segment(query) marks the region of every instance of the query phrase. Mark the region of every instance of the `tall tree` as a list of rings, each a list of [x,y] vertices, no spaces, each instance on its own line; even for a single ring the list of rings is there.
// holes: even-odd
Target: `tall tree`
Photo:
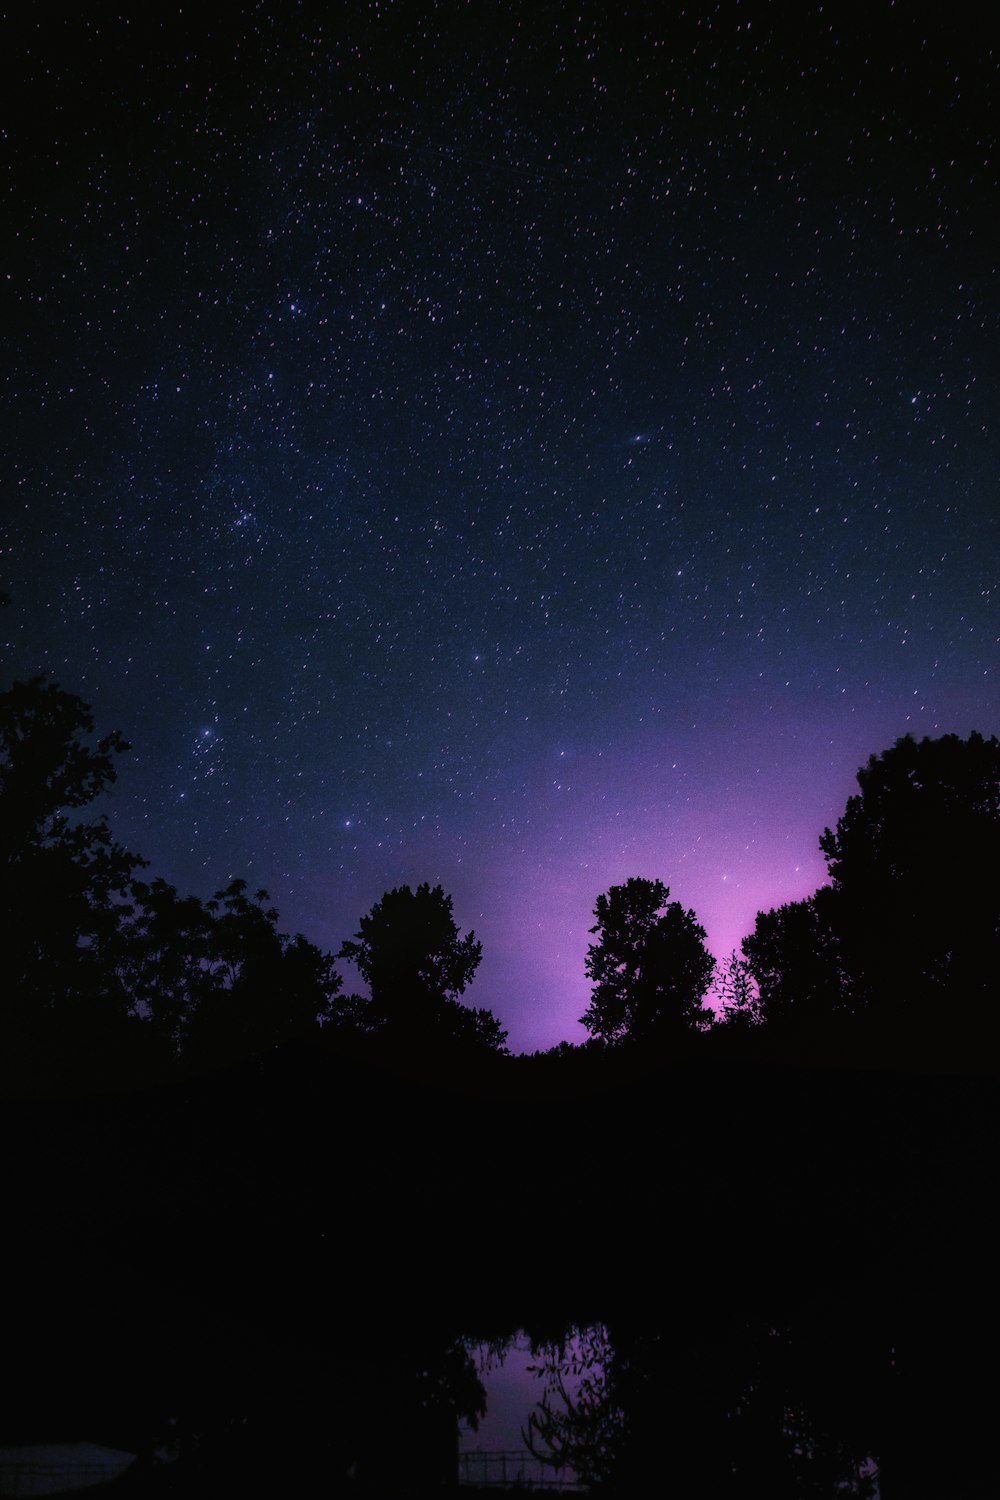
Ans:
[[[204,983],[183,1036],[183,1050],[190,1057],[222,1062],[298,1039],[313,1037],[329,1016],[342,983],[331,956],[299,934],[292,938],[278,930],[278,915],[266,890],[258,890],[251,899],[247,894],[247,882],[237,878],[205,904],[210,921]]]
[[[632,877],[624,885],[614,886],[596,899],[596,925],[589,930],[599,939],[587,949],[586,973],[593,982],[592,1000],[581,1021],[593,1035],[610,1044],[630,1040],[665,1040],[700,1029],[710,1016],[703,1003],[715,965],[705,945],[706,934],[691,910],[685,911],[679,902],[669,902],[669,889],[661,881]]]
[[[953,734],[936,739],[905,737],[858,771],[859,793],[850,798],[835,830],[826,829],[820,841],[837,901],[836,918],[847,964],[874,993],[901,996],[913,990],[931,993],[944,986],[963,998],[993,986],[1000,952],[1000,889],[992,875],[1000,863],[1000,741],[974,733],[964,740]]]
[[[195,895],[182,896],[161,877],[148,881],[132,881],[129,899],[118,926],[107,944],[109,961],[113,964],[131,1010],[145,1021],[162,1042],[168,1055],[174,1058],[181,1047],[189,1021],[213,986],[213,918],[205,903]]]
[[[341,984],[333,959],[299,934],[291,938],[277,929],[278,913],[263,889],[250,899],[245,880],[235,880],[205,903],[194,896],[181,897],[173,887],[161,880],[132,883],[129,904],[113,944],[113,958],[133,1012],[145,1018],[171,1051],[201,1062],[225,1062],[296,1038],[312,1036],[329,1017]]]
[[[115,757],[129,747],[118,732],[93,741],[93,717],[83,700],[41,677],[16,683],[0,696],[0,905],[7,925],[2,957],[5,1001],[1,1025],[22,1044],[49,1045],[52,1019],[58,1016],[61,1037],[93,1038],[126,1018],[128,1005],[103,959],[104,941],[117,925],[132,877],[143,862],[114,839],[105,813],[83,817],[79,813],[107,792],[116,780]]]
[[[193,1044],[202,1056],[234,1057],[314,1030],[328,1016],[341,982],[330,957],[305,940],[277,932],[277,916],[263,891],[250,901],[243,881],[234,881],[208,903],[180,895],[163,880],[143,881],[136,876],[144,861],[114,840],[106,813],[82,814],[116,782],[116,757],[129,747],[118,732],[94,741],[92,712],[80,698],[39,677],[0,693],[0,906],[6,923],[1,960],[0,1050],[9,1085],[59,1087],[70,1081],[109,1082],[160,1071]]]
[[[462,937],[454,919],[452,898],[439,886],[432,888],[426,882],[414,890],[407,886],[390,889],[362,919],[354,939],[344,941],[337,956],[353,961],[370,991],[365,1028],[371,1031],[388,1031],[397,1037],[405,1035],[417,1041],[448,1039],[495,1051],[503,1051],[506,1035],[489,1011],[468,1009],[457,1000],[471,981],[482,957],[482,947],[472,931]]]
[[[814,1021],[839,1010],[858,1008],[863,999],[846,970],[837,917],[841,905],[839,895],[826,886],[807,898],[757,915],[753,932],[744,939],[742,946],[747,968],[758,989],[757,1014],[760,1020],[771,1024],[802,1020]]]

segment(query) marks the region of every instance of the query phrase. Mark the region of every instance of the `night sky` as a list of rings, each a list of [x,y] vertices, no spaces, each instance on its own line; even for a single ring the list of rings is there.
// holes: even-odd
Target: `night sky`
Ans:
[[[271,4],[225,13],[210,5],[20,9],[3,36],[2,407],[5,682],[45,670],[132,742],[109,808],[115,833],[181,890],[207,895],[237,874],[269,889],[288,929],[335,949],[387,888],[440,881],[485,951],[469,1000],[499,1014],[517,1051],[583,1037],[584,955],[596,895],[632,875],[663,878],[724,957],[767,907],[808,894],[824,877],[817,835],[841,814],[858,766],[902,735],[999,731],[995,584],[998,569],[995,35],[965,7],[806,7],[793,22],[783,7],[456,3]]]

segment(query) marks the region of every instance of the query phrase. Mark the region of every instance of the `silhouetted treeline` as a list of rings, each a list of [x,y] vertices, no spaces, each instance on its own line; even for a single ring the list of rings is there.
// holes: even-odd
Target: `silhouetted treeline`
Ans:
[[[162,1078],[174,1071],[219,1067],[328,1029],[375,1046],[449,1052],[504,1051],[506,1033],[490,1013],[458,1002],[482,955],[473,934],[460,938],[447,895],[426,885],[387,892],[339,955],[355,959],[372,997],[345,996],[334,958],[301,935],[282,934],[266,890],[250,895],[245,881],[233,879],[209,900],[181,894],[161,878],[143,879],[145,861],[115,840],[106,813],[94,814],[93,806],[116,782],[116,759],[129,746],[117,732],[94,741],[92,713],[80,699],[40,677],[0,694],[0,907],[4,913],[3,993],[0,1005],[0,1067],[4,1086],[20,1093],[133,1086]]]
[[[116,779],[116,758],[129,747],[117,732],[95,741],[91,711],[75,696],[39,677],[0,694],[0,897],[6,922],[0,1040],[4,1085],[22,1092],[147,1083],[177,1070],[219,1067],[297,1039],[336,1035],[345,1043],[423,1060],[506,1053],[506,1033],[493,1013],[462,1002],[482,956],[477,938],[459,933],[448,894],[427,884],[386,891],[335,956],[281,930],[267,894],[236,878],[206,901],[143,875],[145,862],[116,841],[106,815],[92,810]],[[596,1058],[638,1048],[648,1062],[702,1053],[883,1063],[896,1056],[994,1057],[994,977],[1000,957],[1000,888],[989,876],[1000,854],[1000,744],[974,734],[918,742],[908,736],[859,771],[859,793],[820,841],[831,881],[808,899],[760,915],[740,954],[716,965],[694,912],[684,909],[661,880],[635,877],[597,897],[586,969],[594,988],[583,1022],[593,1038],[588,1049],[558,1049],[561,1069],[593,1070]],[[353,960],[369,989],[369,997],[345,994],[336,959]]]
[[[509,1058],[497,1018],[462,1003],[481,956],[475,933],[460,934],[448,895],[427,885],[386,892],[335,956],[281,930],[266,895],[233,880],[208,901],[180,895],[119,846],[94,801],[113,783],[120,736],[96,740],[85,704],[39,678],[0,698],[0,876],[6,923],[2,1020],[5,1245],[11,1265],[0,1444],[81,1437],[143,1454],[132,1488],[206,1495],[265,1480],[279,1493],[321,1481],[336,1493],[397,1494],[449,1478],[457,1416],[474,1417],[484,1401],[468,1346],[528,1327],[555,1349],[573,1327],[605,1329],[602,1375],[575,1411],[551,1402],[532,1439],[611,1494],[638,1494],[664,1479],[720,1496],[863,1493],[865,1460],[876,1462],[885,1499],[996,1493],[991,1374],[1000,1323],[992,1250],[992,1177],[1000,1114],[991,986],[997,939],[997,888],[978,874],[997,844],[997,741],[904,741],[870,762],[837,830],[823,834],[831,882],[808,901],[762,915],[742,954],[714,967],[698,923],[658,880],[632,879],[596,900],[588,1043]],[[354,961],[371,996],[345,995],[336,957]],[[183,1457],[174,1468],[153,1464],[153,1449],[176,1439]]]

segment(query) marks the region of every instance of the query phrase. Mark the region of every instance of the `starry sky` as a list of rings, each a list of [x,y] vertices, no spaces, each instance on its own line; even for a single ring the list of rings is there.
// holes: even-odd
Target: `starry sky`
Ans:
[[[517,1051],[583,1038],[584,958],[596,895],[633,874],[661,878],[700,918],[719,957],[737,945],[759,910],[808,894],[824,877],[817,835],[841,814],[859,765],[902,735],[999,730],[994,583],[998,572],[996,34],[968,8],[867,7],[695,6],[356,0],[329,6],[264,0],[225,12],[212,6],[24,7],[3,36],[2,487],[5,680],[45,670],[131,741],[109,809],[116,834],[180,889],[206,895],[237,874],[269,889],[286,927],[335,950],[387,888],[440,881],[485,951],[469,1000],[499,1014]]]

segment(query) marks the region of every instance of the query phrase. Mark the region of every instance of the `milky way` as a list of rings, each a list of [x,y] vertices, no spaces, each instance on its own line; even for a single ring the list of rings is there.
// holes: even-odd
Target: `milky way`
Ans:
[[[180,888],[206,894],[237,874],[269,889],[286,926],[335,949],[386,888],[440,881],[485,949],[469,999],[500,1014],[517,1049],[582,1037],[583,962],[596,894],[631,875],[658,876],[700,917],[719,956],[736,946],[758,910],[809,893],[824,876],[817,835],[841,813],[858,765],[905,733],[996,732],[997,406],[995,52],[982,24],[876,4],[859,16],[810,6],[793,26],[762,4],[667,15],[672,7],[454,4],[263,5],[232,18],[205,7],[163,16],[156,7],[19,22],[7,32],[3,382],[6,677],[46,670],[132,741],[110,806],[116,833]]]

